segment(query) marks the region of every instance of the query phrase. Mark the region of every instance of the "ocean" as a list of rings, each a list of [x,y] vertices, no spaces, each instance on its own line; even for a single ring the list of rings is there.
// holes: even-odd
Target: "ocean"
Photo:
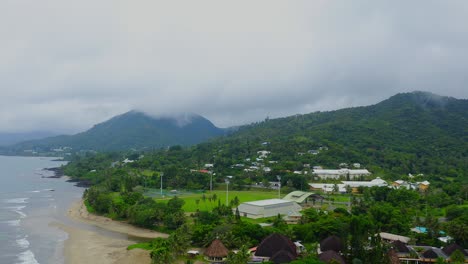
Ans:
[[[80,199],[84,189],[76,186],[72,183],[66,182],[66,178],[46,178],[55,174],[43,168],[59,167],[66,162],[54,161],[54,158],[34,157],[12,157],[0,156],[0,264],[29,264],[64,263],[63,250],[63,244],[67,237],[67,233],[59,229],[54,223],[73,224],[66,216],[66,212],[73,202]]]

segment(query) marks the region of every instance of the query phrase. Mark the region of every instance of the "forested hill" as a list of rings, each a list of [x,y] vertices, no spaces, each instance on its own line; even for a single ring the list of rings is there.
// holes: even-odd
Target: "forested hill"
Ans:
[[[7,151],[20,153],[24,150],[34,150],[46,153],[49,149],[70,147],[74,150],[86,150],[107,151],[160,148],[175,145],[181,145],[186,146],[196,144],[216,136],[222,135],[225,131],[216,127],[208,120],[201,116],[194,114],[186,114],[175,117],[153,117],[141,112],[131,111],[96,125],[87,131],[71,136],[61,136],[53,137],[41,140],[35,140],[21,143],[11,147]]]
[[[242,127],[231,136],[218,139],[211,143],[203,144],[197,148],[211,148],[217,150],[218,162],[226,164],[240,162],[242,157],[254,157],[257,151],[264,149],[272,152],[270,160],[290,161],[287,169],[302,169],[303,163],[307,163],[335,168],[342,162],[349,163],[360,163],[374,171],[385,171],[388,176],[395,176],[411,173],[427,173],[433,175],[455,177],[468,173],[468,100],[463,100],[440,96],[425,92],[415,92],[398,94],[375,105],[351,108],[327,112],[318,112],[270,120]],[[308,150],[319,150],[320,147],[326,147],[317,155],[308,154]]]
[[[39,139],[44,138],[51,137],[56,135],[56,133],[45,131],[33,131],[29,132],[15,132],[17,133],[11,132],[12,133],[4,132],[0,132],[0,146],[6,146],[29,140]]]

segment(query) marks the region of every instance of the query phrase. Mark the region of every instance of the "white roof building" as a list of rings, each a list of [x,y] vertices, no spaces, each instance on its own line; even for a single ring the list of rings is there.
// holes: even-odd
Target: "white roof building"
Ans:
[[[373,181],[343,181],[339,184],[337,184],[338,188],[338,192],[342,193],[346,192],[346,187],[348,186],[352,188],[365,187],[372,187],[376,186],[381,187],[389,186],[387,182],[378,177],[377,178],[372,180]],[[314,189],[320,189],[324,191],[325,192],[332,192],[334,188],[335,184],[331,183],[309,183],[309,186]]]
[[[378,176],[377,178],[370,181],[342,181],[343,184],[349,186],[353,188],[362,186],[364,187],[383,186],[388,186],[388,183],[380,178]]]
[[[322,191],[327,192],[333,192],[333,191],[335,184],[331,183],[309,183],[309,185],[312,189],[319,190],[321,189]],[[347,192],[346,191],[346,186],[343,184],[337,184],[338,190],[338,192],[343,193]]]
[[[351,179],[361,176],[367,176],[372,174],[366,169],[348,169],[344,168],[340,169],[315,169],[314,167],[313,174],[314,174],[323,179],[337,179],[341,177],[346,177],[348,176],[348,174]]]
[[[287,200],[279,199],[268,199],[266,200],[261,200],[243,203],[238,206],[239,211],[241,216],[257,219],[258,218],[270,217],[278,215],[288,215],[294,213],[298,213],[302,208],[295,202]]]

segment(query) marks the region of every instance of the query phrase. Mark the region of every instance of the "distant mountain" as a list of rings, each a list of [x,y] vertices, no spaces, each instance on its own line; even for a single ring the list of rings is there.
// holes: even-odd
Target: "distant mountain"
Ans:
[[[0,133],[0,146],[6,146],[29,140],[32,140],[45,138],[54,136],[58,135],[56,133],[43,131],[31,131],[33,132],[29,132],[7,133]]]
[[[440,96],[425,92],[400,93],[375,105],[350,108],[326,112],[318,112],[275,119],[241,127],[232,135],[218,139],[208,144],[215,150],[220,150],[227,155],[218,159],[242,161],[246,157],[255,157],[257,151],[266,149],[272,152],[270,160],[291,161],[289,170],[302,169],[302,164],[307,163],[335,168],[341,163],[360,163],[375,171],[381,169],[387,173],[398,175],[410,173],[428,173],[456,177],[468,172],[468,100]],[[307,154],[308,150],[317,150],[324,145],[328,150],[315,155]],[[298,156],[299,152],[307,155]]]
[[[152,148],[158,148],[176,145],[182,145],[184,146],[196,144],[216,136],[223,135],[224,131],[216,127],[208,120],[201,116],[194,114],[185,114],[172,117],[153,117],[141,112],[135,111],[131,111],[124,114],[114,117],[107,121],[96,125],[87,131],[75,135],[67,136],[58,136],[40,140],[34,140],[20,143],[10,147],[7,151],[11,153],[19,153],[25,150],[41,152],[47,152],[51,149],[59,149],[65,147],[69,147],[75,150],[89,150],[104,151]]]

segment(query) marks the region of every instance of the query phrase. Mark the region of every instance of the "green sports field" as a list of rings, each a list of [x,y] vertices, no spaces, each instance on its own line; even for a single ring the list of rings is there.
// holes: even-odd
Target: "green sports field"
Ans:
[[[183,208],[184,212],[194,212],[198,209],[201,211],[210,211],[218,205],[218,199],[222,204],[226,204],[226,191],[219,190],[215,190],[211,192],[208,191],[204,193],[193,194],[183,193],[177,196],[185,201]],[[228,197],[229,201],[233,200],[237,196],[240,203],[245,202],[265,199],[278,198],[278,194],[277,191],[267,191],[262,190],[258,191],[229,191],[229,195]],[[158,201],[167,201],[173,197],[160,198],[156,197],[155,200]],[[216,197],[216,201],[212,199],[213,195],[217,196]],[[203,194],[206,197],[203,200]]]

